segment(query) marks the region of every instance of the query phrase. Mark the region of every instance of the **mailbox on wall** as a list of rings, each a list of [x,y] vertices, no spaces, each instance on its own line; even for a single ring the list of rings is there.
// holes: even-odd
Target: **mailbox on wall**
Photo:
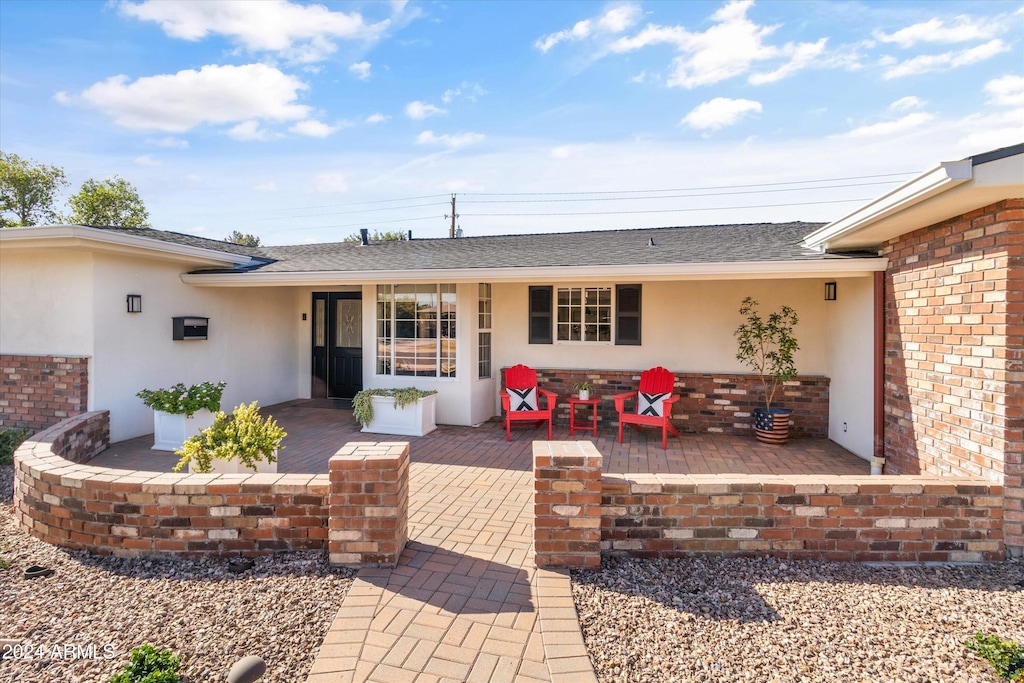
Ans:
[[[173,340],[206,340],[208,337],[208,318],[204,317],[190,316],[183,316],[179,317],[173,317]]]

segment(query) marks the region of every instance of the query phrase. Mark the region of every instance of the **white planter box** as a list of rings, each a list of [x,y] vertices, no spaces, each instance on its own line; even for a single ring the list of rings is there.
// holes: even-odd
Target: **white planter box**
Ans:
[[[213,424],[215,417],[214,413],[205,409],[197,410],[190,418],[183,414],[172,414],[160,411],[154,411],[154,441],[153,450],[174,451],[180,449],[187,439]]]
[[[377,396],[372,397],[374,417],[370,423],[362,428],[361,432],[411,436],[422,436],[436,429],[435,419],[437,394],[431,394],[399,409],[394,408],[394,401],[393,397]]]
[[[259,461],[257,464],[257,469],[253,470],[247,467],[239,460],[232,460],[228,461],[220,459],[213,459],[211,463],[212,468],[210,473],[219,474],[232,474],[271,473],[277,473],[278,469],[278,462]],[[189,461],[189,473],[194,473],[193,463]]]

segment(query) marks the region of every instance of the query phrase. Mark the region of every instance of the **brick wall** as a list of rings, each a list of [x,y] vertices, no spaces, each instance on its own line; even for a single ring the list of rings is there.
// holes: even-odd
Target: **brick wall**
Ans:
[[[721,373],[710,374],[690,373],[676,373],[676,390],[680,397],[673,410],[673,422],[682,432],[703,433],[751,434],[752,428],[751,410],[763,406],[763,388],[758,378],[752,375]],[[591,396],[603,399],[598,408],[599,425],[618,425],[618,417],[611,397],[616,394],[637,391],[641,371],[537,369],[539,387],[554,391],[559,397],[556,418],[567,423],[569,419],[567,398],[574,395],[573,385],[585,379],[595,385]],[[791,437],[828,438],[829,382],[828,377],[802,376],[786,384],[781,395],[772,406],[794,410]],[[500,379],[504,390],[504,368]]]
[[[588,568],[598,568],[600,564],[601,518],[601,481],[602,457],[592,443],[583,441],[569,442],[533,441],[535,496],[534,544],[536,563],[539,567],[554,566]]]
[[[109,469],[82,464],[108,444],[108,412],[89,412],[62,422],[28,439],[15,453],[15,514],[22,526],[36,537],[62,547],[81,549],[97,554],[135,557],[157,555],[255,555],[294,550],[328,550],[329,529],[346,528],[344,516],[360,517],[367,539],[380,544],[375,552],[399,554],[407,536],[405,515],[391,506],[389,486],[407,491],[408,445],[403,443],[405,468],[360,468],[323,474],[196,475]],[[346,481],[358,484],[367,499],[348,501],[359,506],[359,514],[332,499],[332,486],[341,489]],[[360,560],[379,565],[381,559],[367,548]],[[339,460],[352,462],[352,454],[343,448]],[[379,532],[390,538],[396,547],[388,547]],[[373,449],[376,444],[359,444]]]
[[[408,498],[409,442],[389,443],[348,443],[329,460],[330,492],[329,550],[331,563],[354,566],[396,566],[408,538]]]
[[[26,427],[33,431],[38,431],[86,410],[88,399],[88,358],[0,354],[0,427]]]
[[[911,476],[868,478],[859,477],[763,476],[756,481],[724,475],[616,475],[603,478],[602,519],[602,553],[647,557],[683,557],[693,555],[768,555],[793,559],[822,559],[831,561],[970,562],[1001,560],[1004,556],[1001,515],[1003,502],[1001,487],[979,479]]]
[[[886,472],[896,473],[964,474],[982,476],[1005,485],[1006,544],[1014,554],[1024,552],[1024,492],[1021,463],[1024,438],[1024,199],[1009,199],[908,234],[883,246],[882,254],[891,260],[886,277],[885,439]]]

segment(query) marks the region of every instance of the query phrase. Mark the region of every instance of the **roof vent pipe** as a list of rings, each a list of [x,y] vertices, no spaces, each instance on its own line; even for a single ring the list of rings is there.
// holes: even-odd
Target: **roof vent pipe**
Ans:
[[[412,241],[413,237],[413,232],[412,230],[408,230],[408,240],[411,241]]]
[[[365,228],[360,229],[361,245],[364,246],[368,246],[369,242],[368,230],[369,229]]]
[[[649,237],[648,246],[651,247],[657,246],[655,244],[654,238],[653,237]]]

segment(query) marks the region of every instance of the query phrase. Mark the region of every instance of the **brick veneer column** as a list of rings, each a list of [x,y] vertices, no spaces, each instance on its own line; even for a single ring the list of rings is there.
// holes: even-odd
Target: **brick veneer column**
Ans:
[[[561,442],[534,441],[533,446],[535,489],[535,560],[538,567],[556,566],[569,567],[596,568],[600,567],[602,464],[602,457],[593,444],[587,441]]]
[[[329,461],[330,483],[329,555],[331,563],[352,566],[395,566],[408,539],[409,442],[376,443],[370,442],[351,442],[342,447]]]
[[[88,394],[88,358],[0,354],[0,427],[24,427],[36,432],[87,410]]]

